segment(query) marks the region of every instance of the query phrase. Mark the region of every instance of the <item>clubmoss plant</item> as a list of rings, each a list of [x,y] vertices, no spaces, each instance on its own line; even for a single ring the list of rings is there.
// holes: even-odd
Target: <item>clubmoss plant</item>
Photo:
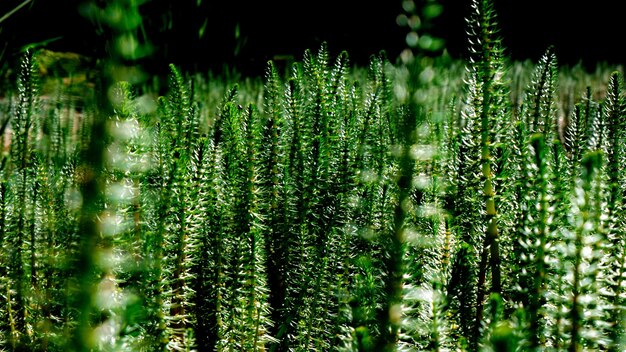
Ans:
[[[32,132],[31,127],[37,115],[38,103],[36,68],[32,52],[27,52],[23,58],[18,78],[18,101],[15,107],[11,128],[13,132],[11,143],[12,147],[8,162],[4,164],[5,178],[8,182],[7,194],[11,197],[11,207],[6,220],[6,226],[3,238],[5,242],[6,253],[4,257],[5,261],[3,265],[6,269],[6,280],[3,288],[9,334],[5,338],[13,349],[19,349],[24,348],[32,343],[34,321],[30,319],[31,315],[29,311],[35,295],[35,287],[31,286],[32,280],[36,278],[36,272],[34,260],[36,243],[32,226],[34,221],[36,195],[32,196],[36,186],[34,171],[38,168],[33,162]]]
[[[603,259],[607,272],[606,280],[609,293],[609,311],[617,317],[610,325],[609,333],[611,341],[610,349],[618,350],[622,343],[623,324],[619,321],[623,320],[623,309],[624,305],[623,296],[624,246],[624,236],[622,223],[623,219],[620,215],[624,205],[624,179],[621,173],[624,163],[624,148],[622,143],[624,136],[624,118],[625,114],[622,90],[622,78],[620,72],[613,72],[610,78],[603,112],[607,123],[606,163],[605,167],[607,187],[606,222],[607,239],[610,244],[609,256]]]
[[[99,7],[84,8],[111,33],[111,57],[102,61],[102,79],[84,100],[68,99],[71,89],[62,85],[44,96],[37,88],[36,53],[25,55],[15,90],[1,100],[0,205],[0,262],[0,349],[10,351],[418,351],[624,350],[624,213],[624,98],[622,74],[605,65],[592,72],[560,66],[552,47],[536,62],[508,62],[499,39],[493,1],[473,0],[468,25],[470,45],[467,61],[427,53],[427,20],[436,17],[440,8],[435,2],[403,2],[407,15],[423,15],[423,25],[410,22],[409,50],[394,64],[382,53],[373,55],[367,68],[352,66],[345,51],[333,58],[326,44],[288,65],[283,74],[269,61],[264,80],[184,72],[171,64],[167,92],[156,98],[143,94],[151,88],[137,72],[136,60],[150,53],[141,34],[140,2],[121,0]]]
[[[467,277],[454,277],[452,282],[461,281],[467,291],[457,293],[467,297],[474,291],[476,299],[463,301],[464,308],[459,310],[462,326],[474,325],[474,331],[464,333],[473,338],[469,339],[471,348],[476,348],[482,328],[483,307],[487,291],[498,294],[502,293],[500,239],[501,230],[498,224],[498,187],[505,185],[506,179],[498,176],[505,170],[497,169],[506,154],[502,143],[509,123],[509,109],[504,99],[508,96],[505,81],[505,71],[502,50],[495,25],[495,14],[491,3],[487,1],[472,1],[472,17],[468,18],[470,43],[470,63],[468,67],[468,84],[467,105],[462,123],[463,132],[460,137],[458,174],[461,182],[456,186],[464,193],[454,213],[467,210],[475,214],[472,219],[460,224],[459,229],[470,252],[459,258],[459,266],[463,260],[470,260],[469,267],[477,269]],[[484,210],[476,211],[482,202]],[[491,283],[487,283],[488,274],[491,278]],[[477,197],[478,193],[482,194],[482,200]],[[470,317],[473,311],[474,317]]]

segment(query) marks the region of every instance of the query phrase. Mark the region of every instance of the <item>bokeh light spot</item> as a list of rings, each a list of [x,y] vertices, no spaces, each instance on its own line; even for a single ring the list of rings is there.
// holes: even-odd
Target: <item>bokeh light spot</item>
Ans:
[[[439,4],[435,3],[432,3],[424,7],[423,12],[424,17],[431,19],[435,18],[439,16],[440,16],[443,11],[443,7]]]
[[[408,19],[408,25],[409,25],[411,29],[416,30],[420,28],[421,26],[421,18],[415,14]]]
[[[407,12],[411,12],[415,11],[416,7],[415,2],[412,0],[406,0],[402,2],[402,6],[405,11]]]
[[[403,27],[408,25],[409,19],[405,14],[401,14],[396,17],[396,21],[397,25]]]
[[[406,42],[409,47],[416,47],[418,44],[420,39],[417,33],[412,31],[413,32],[409,32],[406,36]]]

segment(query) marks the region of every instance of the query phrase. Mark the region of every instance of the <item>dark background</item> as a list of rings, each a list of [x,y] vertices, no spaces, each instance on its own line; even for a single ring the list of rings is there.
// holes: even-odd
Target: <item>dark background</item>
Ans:
[[[152,0],[141,6],[146,33],[157,50],[145,64],[153,70],[167,69],[167,64],[171,62],[190,70],[221,69],[226,65],[249,74],[262,75],[267,60],[287,56],[300,59],[305,49],[317,50],[322,42],[327,42],[332,55],[346,49],[353,63],[362,65],[366,64],[370,56],[384,50],[392,62],[406,46],[405,36],[409,29],[396,25],[396,17],[403,12],[401,0],[374,0],[370,1],[346,0],[288,1],[284,0],[228,1],[204,0]],[[538,59],[549,45],[555,45],[560,63],[571,64],[581,62],[590,69],[599,61],[620,64],[626,61],[624,50],[624,14],[614,0],[597,0],[586,2],[559,0],[494,0],[506,52],[513,60]],[[97,27],[79,13],[78,8],[86,0],[35,0],[0,24],[0,51],[3,63],[14,61],[24,45],[61,37],[45,45],[51,50],[70,51],[97,57],[106,54],[106,34],[98,34]],[[465,18],[469,12],[469,0],[439,0],[444,8],[443,14],[434,21],[429,33],[445,39],[448,52],[457,59],[466,56]],[[22,0],[0,0],[0,17],[22,2]],[[205,36],[200,38],[197,32],[206,20]],[[234,35],[238,26],[239,36]]]

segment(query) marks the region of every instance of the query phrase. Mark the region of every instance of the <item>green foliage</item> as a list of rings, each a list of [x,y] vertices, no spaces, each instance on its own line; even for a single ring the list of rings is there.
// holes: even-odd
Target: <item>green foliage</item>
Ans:
[[[34,56],[25,54],[15,90],[0,105],[8,117],[0,124],[4,144],[0,159],[0,339],[0,349],[11,351],[454,351],[624,350],[626,244],[624,240],[625,149],[623,74],[605,69],[591,76],[575,68],[559,67],[552,47],[535,64],[507,62],[498,34],[492,2],[475,0],[468,23],[470,58],[467,62],[416,55],[394,65],[383,54],[372,56],[369,68],[352,68],[345,52],[332,59],[326,46],[307,52],[282,75],[270,61],[263,81],[209,78],[181,72],[171,64],[168,94],[154,99],[129,82],[140,78],[106,75],[95,96],[68,100],[72,89],[60,87],[55,95],[42,95],[38,88]],[[120,2],[104,12],[130,7],[128,22],[105,19],[118,43],[141,28],[136,2]],[[120,68],[144,52],[114,52],[108,64]],[[440,7],[430,1],[422,16],[436,17]],[[418,14],[414,2],[404,1],[406,12]]]

